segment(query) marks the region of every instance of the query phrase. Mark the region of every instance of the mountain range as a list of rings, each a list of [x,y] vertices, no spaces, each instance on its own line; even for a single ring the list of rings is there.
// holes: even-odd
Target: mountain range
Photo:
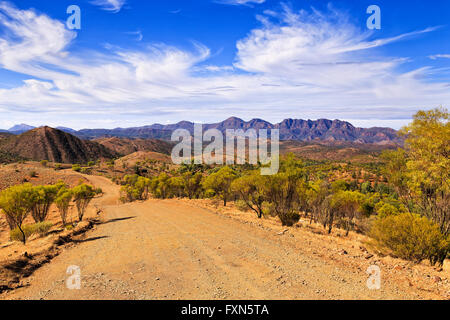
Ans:
[[[280,140],[328,142],[328,143],[341,142],[365,143],[386,145],[387,144],[402,144],[402,139],[397,134],[396,130],[389,128],[376,127],[370,128],[357,128],[347,121],[322,119],[316,120],[286,119],[276,125],[261,119],[254,119],[247,122],[234,116],[222,122],[202,125],[204,130],[217,129],[223,132],[228,129],[241,129],[245,130],[252,129],[280,129]],[[194,129],[194,122],[182,121],[178,123],[166,125],[156,124],[140,127],[108,129],[89,129],[75,130],[64,126],[55,128],[84,140],[91,140],[100,138],[111,137],[135,139],[155,139],[170,140],[172,132],[177,129],[185,129],[193,133]],[[13,134],[20,134],[35,128],[24,124],[15,126],[7,131]]]
[[[82,164],[99,159],[111,159],[120,157],[137,152],[154,152],[164,154],[169,154],[174,144],[166,141],[147,139],[105,138],[93,140],[84,140],[64,131],[44,126],[46,127],[35,128],[18,135],[7,133],[0,133],[0,163],[7,163],[22,160],[35,160],[33,161],[47,160],[57,163],[78,163]]]

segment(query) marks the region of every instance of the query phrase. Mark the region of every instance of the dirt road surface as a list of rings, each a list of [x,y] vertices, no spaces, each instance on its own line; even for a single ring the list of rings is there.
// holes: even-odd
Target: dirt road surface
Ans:
[[[352,268],[320,257],[307,250],[307,246],[296,238],[281,236],[270,230],[243,223],[201,208],[197,208],[176,200],[167,201],[151,200],[142,203],[118,204],[118,187],[102,177],[90,177],[91,182],[104,190],[106,196],[97,200],[104,210],[104,222],[88,233],[86,239],[65,250],[50,263],[37,270],[27,281],[27,285],[4,295],[3,299],[226,299],[413,299],[419,297],[417,293],[394,284],[383,285],[381,290],[368,290],[366,283],[368,276],[365,269]],[[71,264],[81,268],[81,290],[71,290],[66,287],[67,269]]]

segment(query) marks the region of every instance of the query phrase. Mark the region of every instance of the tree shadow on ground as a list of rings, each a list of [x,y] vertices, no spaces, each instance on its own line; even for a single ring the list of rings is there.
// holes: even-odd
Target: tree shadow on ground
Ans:
[[[95,237],[86,239],[78,240],[73,240],[74,243],[83,243],[90,242],[103,239],[108,238],[110,237],[108,236],[98,236],[100,237]]]
[[[101,224],[106,224],[118,222],[134,219],[137,217],[135,216],[129,216],[131,217],[118,218],[112,219],[102,222],[98,223]]]

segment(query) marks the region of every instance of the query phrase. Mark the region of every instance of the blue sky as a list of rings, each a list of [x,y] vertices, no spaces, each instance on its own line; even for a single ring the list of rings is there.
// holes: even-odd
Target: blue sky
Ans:
[[[230,116],[237,116],[246,120],[261,118],[274,122],[289,118],[319,119],[326,118],[348,120],[361,127],[388,126],[396,128],[408,123],[417,110],[450,105],[450,2],[445,0],[424,1],[412,0],[381,1],[351,0],[328,1],[316,0],[279,1],[271,0],[69,0],[36,0],[0,1],[0,128],[7,128],[16,123],[59,125],[77,128],[140,126],[155,123],[171,123],[183,120],[206,122],[220,121]],[[68,30],[65,24],[67,7],[73,3],[81,7],[81,30]],[[381,30],[367,30],[366,23],[368,18],[367,7],[374,4],[381,8]]]

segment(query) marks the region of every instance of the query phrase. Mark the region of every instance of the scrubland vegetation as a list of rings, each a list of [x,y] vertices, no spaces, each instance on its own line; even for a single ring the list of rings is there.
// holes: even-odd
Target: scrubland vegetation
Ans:
[[[72,200],[77,210],[78,216],[78,220],[82,221],[86,208],[94,197],[102,191],[91,186],[83,183],[71,189],[61,181],[56,184],[43,186],[34,186],[30,183],[26,183],[21,185],[16,185],[4,190],[0,194],[0,206],[9,226],[11,239],[21,241],[25,244],[28,237],[37,233],[44,236],[52,226],[51,222],[46,221],[51,206],[55,204],[58,208],[63,226],[68,225],[67,216]],[[35,224],[31,225],[24,225],[24,220],[31,214]]]
[[[232,201],[239,210],[255,213],[256,218],[277,217],[283,226],[295,226],[298,222],[319,224],[330,234],[338,228],[347,236],[351,231],[368,235],[370,243],[377,252],[413,261],[429,260],[433,264],[442,264],[450,252],[449,173],[450,133],[447,109],[440,108],[426,112],[417,112],[412,123],[399,133],[407,138],[404,147],[397,150],[386,151],[373,163],[306,160],[289,153],[282,157],[279,172],[271,176],[260,175],[261,165],[243,165],[219,166],[188,164],[177,166],[151,161],[136,161],[129,169],[124,161],[110,160],[105,164],[115,175],[110,177],[121,186],[121,202],[143,201],[151,197],[163,199],[178,198],[201,199],[219,199],[225,207]],[[89,203],[101,191],[85,184],[80,184],[72,189],[61,182],[52,185],[34,186],[29,183],[13,186],[0,192],[0,206],[11,231],[11,239],[25,242],[33,234],[44,234],[53,226],[47,220],[50,207],[54,204],[60,213],[62,225],[69,225],[69,210],[73,204],[76,209],[78,221],[82,221]],[[83,173],[90,173],[96,166],[101,170],[100,162],[89,162],[86,167],[74,163],[72,170]],[[30,214],[36,224],[24,226],[24,221]],[[41,161],[41,167],[49,167],[48,161]],[[119,162],[123,175],[117,177]]]
[[[443,108],[417,113],[412,124],[400,131],[406,138],[405,148],[386,152],[381,156],[383,163],[356,165],[352,163],[332,163],[300,160],[290,153],[282,159],[279,173],[272,176],[260,176],[260,167],[251,165],[214,167],[202,165],[186,164],[176,169],[164,169],[157,175],[151,175],[137,166],[134,175],[127,175],[116,181],[122,188],[122,202],[146,200],[150,194],[154,197],[163,199],[179,197],[222,199],[224,207],[233,200],[240,209],[254,212],[258,218],[276,215],[284,226],[294,226],[302,217],[312,223],[320,223],[330,234],[335,227],[344,230],[347,235],[351,230],[371,236],[371,243],[379,252],[414,261],[428,260],[433,264],[442,264],[450,250],[449,176],[450,130],[447,110]]]

